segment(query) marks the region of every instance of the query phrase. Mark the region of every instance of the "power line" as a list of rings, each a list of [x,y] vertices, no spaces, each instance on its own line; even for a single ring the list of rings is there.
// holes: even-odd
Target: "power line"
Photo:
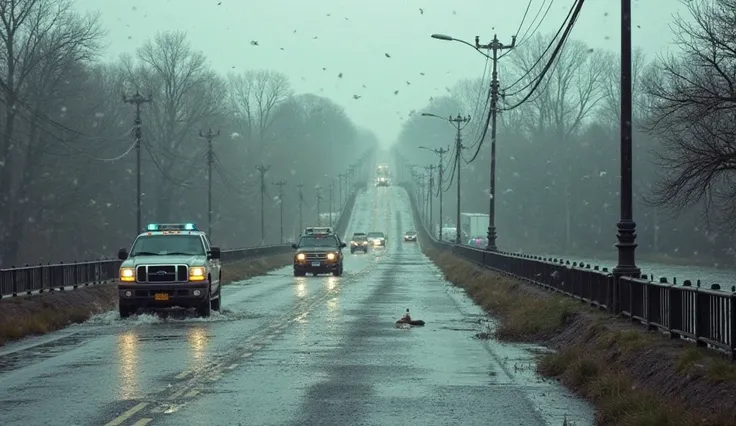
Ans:
[[[577,0],[577,3],[573,15],[564,32],[561,39],[552,54],[552,56],[545,66],[540,75],[536,78],[536,82],[528,94],[519,102],[509,107],[506,107],[505,110],[512,110],[524,104],[531,96],[539,86],[544,77],[554,63],[557,56],[564,45],[576,21],[583,4],[584,4],[584,0]]]
[[[552,5],[553,5],[555,0],[551,0],[547,8],[541,18],[537,23],[532,31],[531,28],[544,7],[546,0],[543,0],[542,3],[530,25],[520,39],[518,46],[519,47],[527,42],[539,28],[551,9]]]
[[[566,27],[569,23],[571,17],[577,5],[577,0],[575,2],[570,9],[565,19],[554,36],[553,36],[545,49],[533,64],[514,82],[502,90],[506,91],[512,88],[524,80],[541,61],[546,57],[547,53],[560,35],[560,34]],[[528,84],[509,96],[513,96],[529,87],[534,81],[532,78],[532,82]]]

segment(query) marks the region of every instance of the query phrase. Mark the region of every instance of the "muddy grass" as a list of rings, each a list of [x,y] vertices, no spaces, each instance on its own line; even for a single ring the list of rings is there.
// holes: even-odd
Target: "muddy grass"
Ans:
[[[487,270],[447,253],[425,248],[425,252],[443,271],[447,280],[464,289],[474,301],[499,320],[496,336],[499,340],[534,342],[556,349],[556,353],[541,355],[537,368],[541,375],[558,380],[594,405],[598,425],[736,425],[736,366],[723,357],[684,341],[672,340],[658,332],[652,332],[624,320],[615,318],[578,302]]]
[[[39,335],[61,329],[71,324],[84,322],[93,315],[117,308],[117,292],[114,284],[104,284],[75,290],[63,292],[58,291],[27,297],[0,300],[0,347],[13,340],[33,335]],[[292,260],[292,253],[265,258],[227,264],[223,266],[223,280],[225,284],[253,277],[290,264]]]

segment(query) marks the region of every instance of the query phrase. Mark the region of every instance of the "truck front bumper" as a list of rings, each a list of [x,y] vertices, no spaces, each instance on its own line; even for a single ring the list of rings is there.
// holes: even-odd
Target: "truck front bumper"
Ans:
[[[202,281],[200,282],[149,283],[118,283],[119,304],[123,306],[138,307],[160,308],[177,306],[186,308],[193,307],[197,307],[209,298],[209,281]]]
[[[338,262],[312,261],[305,262],[294,262],[294,271],[304,273],[331,273],[334,271],[338,270],[340,263]]]

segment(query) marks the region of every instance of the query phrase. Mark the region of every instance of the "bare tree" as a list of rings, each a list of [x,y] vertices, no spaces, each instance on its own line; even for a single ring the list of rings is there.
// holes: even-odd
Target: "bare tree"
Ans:
[[[83,17],[73,12],[71,1],[30,0],[25,2],[5,1],[0,6],[0,37],[3,43],[0,55],[5,59],[3,73],[0,81],[6,107],[0,145],[0,156],[9,166],[0,168],[0,193],[5,194],[0,206],[15,205],[15,208],[0,208],[0,221],[6,229],[2,229],[3,251],[0,255],[7,262],[13,262],[29,218],[33,217],[28,210],[41,208],[37,198],[35,203],[20,202],[30,193],[32,184],[43,179],[35,179],[37,172],[43,168],[48,141],[62,137],[78,138],[81,134],[67,129],[58,135],[60,126],[48,119],[48,114],[58,107],[58,100],[80,89],[80,85],[68,84],[82,73],[85,65],[95,59],[102,33],[96,14]],[[20,134],[24,128],[27,134]]]
[[[181,189],[197,187],[187,180],[199,176],[192,174],[193,165],[199,162],[203,164],[206,160],[204,153],[206,148],[196,138],[196,131],[203,126],[212,126],[222,119],[224,98],[226,93],[222,80],[211,70],[203,53],[194,51],[187,40],[185,32],[164,32],[158,34],[137,51],[137,64],[129,57],[124,57],[123,62],[128,71],[130,84],[142,93],[152,93],[154,102],[144,108],[144,124],[146,128],[144,142],[152,163],[162,178],[155,183],[158,191],[156,213],[160,220],[170,219],[172,203]],[[146,182],[149,187],[154,182]]]
[[[269,70],[251,70],[240,74],[232,74],[228,76],[229,88],[228,103],[240,134],[244,136],[249,145],[255,144],[258,148],[258,153],[263,155],[263,152],[273,140],[273,135],[271,131],[276,115],[277,108],[291,97],[292,91],[288,78],[282,73]]]
[[[603,77],[601,79],[602,96],[599,111],[602,121],[606,122],[615,127],[619,127],[620,117],[620,76],[621,78],[620,56],[612,54],[606,54],[605,58],[606,64]],[[635,124],[641,124],[645,117],[649,97],[642,88],[643,84],[643,76],[647,71],[646,55],[641,48],[637,48],[633,51],[632,58],[632,88],[634,115]]]
[[[556,188],[557,193],[550,192],[550,202],[564,201],[560,208],[564,210],[564,241],[567,248],[571,243],[572,211],[572,200],[575,194],[573,182],[580,177],[573,176],[572,162],[575,158],[577,138],[580,134],[586,119],[592,114],[602,98],[601,83],[605,76],[605,54],[590,49],[583,41],[568,39],[535,93],[507,119],[522,129],[522,133],[534,143],[543,145],[548,156],[566,159],[562,163],[552,164],[548,163],[546,173],[552,182],[550,186]],[[517,75],[504,92],[504,96],[509,104],[526,96],[552,54],[552,49],[546,50],[551,38],[538,35],[509,56],[516,70],[513,74]]]
[[[736,39],[734,32],[736,25],[736,0],[716,0],[712,2],[688,2],[689,19],[679,16],[675,20],[676,42],[681,48],[681,55],[661,58],[659,72],[654,72],[645,79],[645,89],[656,100],[649,109],[650,116],[646,128],[664,144],[656,159],[661,169],[654,196],[649,200],[653,205],[670,207],[677,213],[703,201],[705,217],[732,230],[736,228],[736,122],[733,115],[736,110],[736,76],[732,73],[736,66]]]

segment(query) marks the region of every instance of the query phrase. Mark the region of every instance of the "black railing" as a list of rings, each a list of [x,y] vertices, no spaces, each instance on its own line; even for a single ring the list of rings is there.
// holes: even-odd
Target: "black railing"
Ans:
[[[712,285],[710,289],[700,288],[699,281],[694,288],[688,279],[680,285],[667,282],[667,278],[660,278],[659,282],[652,281],[645,275],[637,279],[626,277],[617,278],[605,268],[559,259],[505,252],[493,252],[482,249],[437,240],[434,235],[428,233],[419,213],[410,187],[405,187],[410,195],[414,218],[422,241],[428,243],[436,249],[449,252],[479,265],[576,299],[615,315],[626,317],[645,326],[650,330],[658,330],[669,334],[671,338],[684,338],[692,340],[699,346],[713,348],[727,353],[732,361],[736,358],[736,293],[721,291],[718,284]]]
[[[29,266],[6,269],[0,269],[0,299],[6,297],[16,297],[20,295],[30,295],[36,292],[61,291],[110,282],[117,279],[122,260],[104,260]],[[293,251],[290,244],[262,246],[225,250],[221,250],[221,262],[230,263],[289,253]],[[358,190],[365,186],[358,184],[348,199],[335,227],[336,231],[342,236],[348,224]]]

